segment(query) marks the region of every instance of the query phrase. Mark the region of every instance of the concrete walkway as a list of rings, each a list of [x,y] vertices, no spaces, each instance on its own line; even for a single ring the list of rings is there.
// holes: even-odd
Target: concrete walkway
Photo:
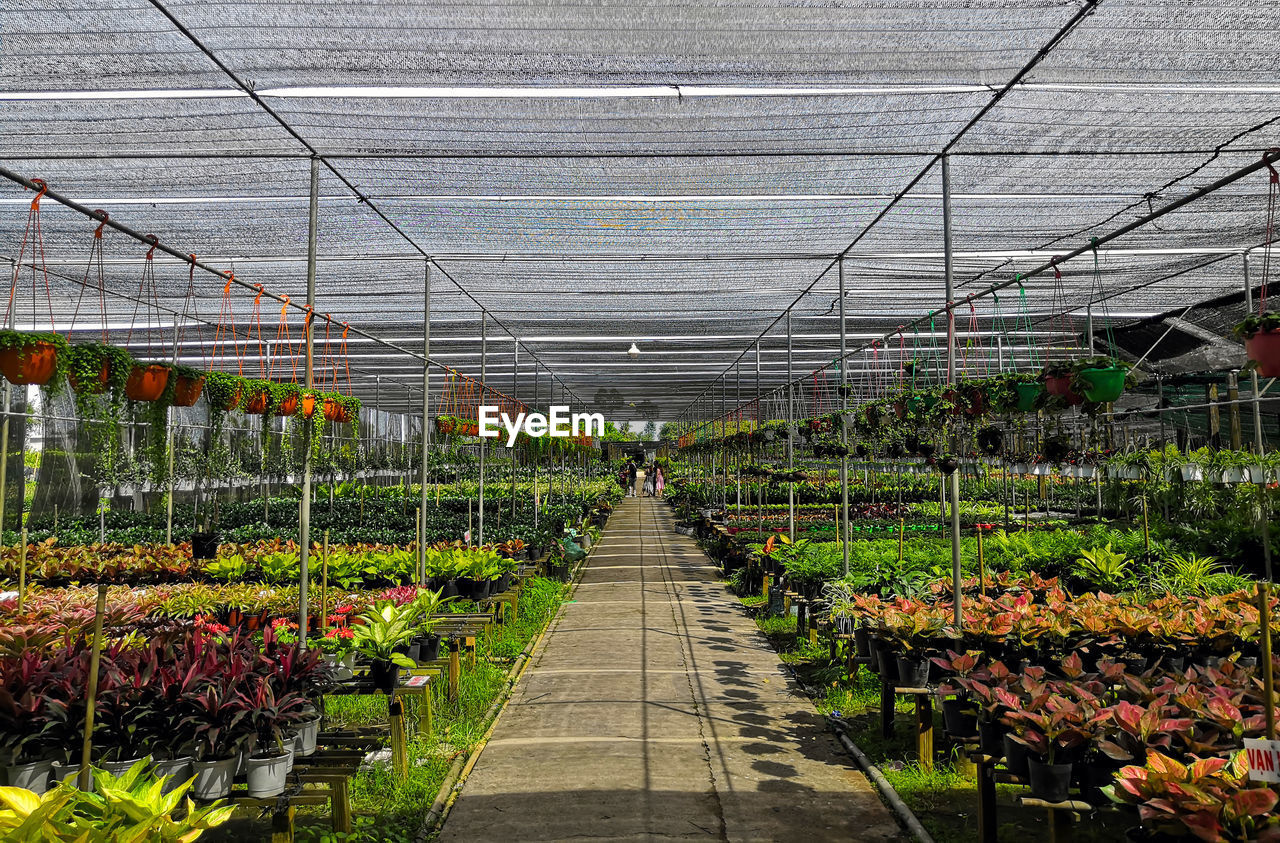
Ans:
[[[900,839],[898,828],[866,779],[846,759],[809,702],[790,686],[775,653],[718,578],[716,568],[692,540],[673,533],[670,509],[658,499],[624,499],[591,557],[571,602],[565,605],[522,679],[446,822],[442,841],[616,840],[647,839],[884,841]]]

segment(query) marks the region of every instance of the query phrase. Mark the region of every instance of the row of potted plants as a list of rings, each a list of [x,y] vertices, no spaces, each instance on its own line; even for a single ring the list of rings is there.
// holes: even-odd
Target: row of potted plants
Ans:
[[[331,678],[317,651],[279,643],[268,629],[260,643],[235,631],[191,627],[155,634],[144,645],[127,638],[108,642],[101,655],[93,734],[94,765],[118,774],[147,758],[157,773],[180,781],[195,776],[194,795],[209,800],[227,795],[233,778],[244,771],[252,795],[269,796],[281,793],[296,750],[301,756],[313,753],[319,722],[316,699]],[[66,778],[75,772],[83,735],[90,656],[85,639],[68,637],[59,649],[31,648],[0,658],[0,750],[10,784],[43,793],[51,777]]]
[[[165,363],[136,361],[124,349],[99,343],[70,344],[60,334],[49,332],[23,332],[4,330],[0,332],[0,374],[15,385],[38,385],[54,391],[60,389],[64,376],[77,394],[99,394],[109,391],[137,402],[161,402],[180,407],[192,407],[203,394],[211,409],[221,413],[237,409],[249,415],[291,416],[300,412],[308,419],[320,408],[326,421],[346,423],[358,419],[360,399],[334,392],[307,390],[295,383],[245,378],[223,372],[205,372]]]

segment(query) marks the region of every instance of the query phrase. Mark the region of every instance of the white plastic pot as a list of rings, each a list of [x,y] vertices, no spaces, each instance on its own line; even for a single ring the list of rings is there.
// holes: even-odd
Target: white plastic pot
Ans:
[[[1203,479],[1203,469],[1198,465],[1190,464],[1180,466],[1181,477],[1183,481],[1199,481]]]
[[[1248,466],[1247,471],[1249,481],[1256,484],[1264,484],[1268,482],[1268,472],[1263,466]]]
[[[1240,467],[1229,467],[1223,469],[1221,473],[1221,482],[1225,484],[1236,484],[1244,482],[1245,478],[1245,470]]]
[[[293,760],[293,751],[288,751],[283,754],[264,758],[250,757],[247,761],[246,775],[248,786],[248,796],[255,798],[261,798],[275,796],[283,792]]]
[[[193,773],[193,757],[185,756],[177,759],[159,760],[153,761],[152,767],[157,778],[168,777],[162,788],[162,792],[167,794],[192,777]]]
[[[10,787],[22,788],[40,794],[45,793],[49,787],[49,781],[53,765],[53,761],[38,761],[15,765],[7,767],[7,781]]]
[[[321,718],[317,717],[311,720],[302,722],[299,726],[297,736],[297,754],[302,757],[308,757],[316,752],[317,737]]]
[[[144,758],[135,758],[135,759],[116,761],[103,761],[97,762],[95,766],[117,777],[124,775],[127,772],[138,762],[144,760]]]
[[[190,792],[195,799],[212,800],[226,797],[230,792],[239,758],[235,756],[230,758],[206,761],[194,761],[192,765],[194,776],[193,786]]]

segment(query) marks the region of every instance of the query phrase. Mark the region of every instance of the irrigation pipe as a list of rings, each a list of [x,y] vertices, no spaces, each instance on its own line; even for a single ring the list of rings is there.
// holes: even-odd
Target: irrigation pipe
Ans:
[[[496,727],[499,717],[508,704],[513,690],[531,661],[534,653],[540,649],[552,622],[550,620],[537,637],[522,650],[510,672],[506,688],[485,714],[485,722],[489,723],[478,745],[468,756],[459,756],[450,768],[440,789],[415,838],[415,843],[422,843],[435,827],[444,822],[463,784],[473,769]],[[573,584],[575,588],[584,566],[579,565]]]
[[[919,843],[935,843],[931,836],[881,772],[849,737],[843,728],[843,722],[828,713],[827,718],[828,724],[846,750],[854,759],[864,774],[870,778],[885,801],[900,821]]]

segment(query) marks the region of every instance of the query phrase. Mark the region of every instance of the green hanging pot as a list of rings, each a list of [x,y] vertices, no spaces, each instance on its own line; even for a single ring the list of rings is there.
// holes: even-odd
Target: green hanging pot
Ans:
[[[1089,368],[1083,369],[1076,375],[1086,399],[1091,402],[1100,403],[1112,402],[1118,399],[1124,391],[1126,372],[1122,367],[1114,366],[1102,368]]]
[[[1043,383],[1037,382],[1019,382],[1014,385],[1017,395],[1016,409],[1020,412],[1032,412],[1035,408],[1035,403],[1045,388]]]

